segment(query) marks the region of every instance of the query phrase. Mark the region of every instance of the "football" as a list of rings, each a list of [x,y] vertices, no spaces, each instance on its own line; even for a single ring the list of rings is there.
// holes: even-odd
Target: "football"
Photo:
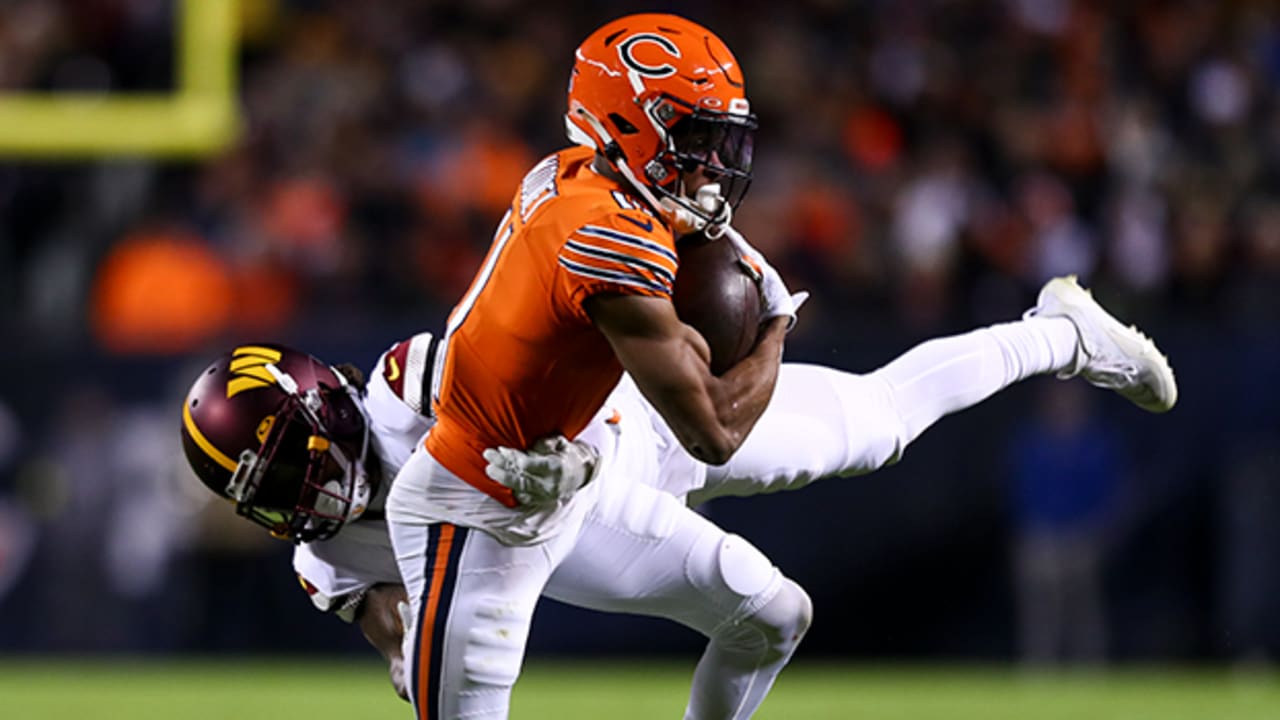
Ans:
[[[679,318],[697,330],[709,344],[711,352],[711,372],[719,376],[751,352],[758,334],[761,302],[757,284],[741,263],[731,244],[723,239],[709,240],[700,234],[681,239],[677,246],[679,262],[673,293],[673,301]]]

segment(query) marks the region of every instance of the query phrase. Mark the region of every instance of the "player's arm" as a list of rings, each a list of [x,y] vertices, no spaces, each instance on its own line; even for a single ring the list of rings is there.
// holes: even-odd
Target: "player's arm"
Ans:
[[[683,446],[697,459],[715,465],[726,463],[741,444],[768,404],[776,381],[789,317],[773,317],[763,324],[753,352],[718,378],[710,372],[710,349],[697,331],[680,321],[671,302],[667,298],[603,293],[589,297],[583,302],[587,313],[611,344],[618,359],[651,404],[659,411]]]
[[[404,661],[402,651],[402,641],[405,630],[399,605],[408,601],[404,586],[397,584],[378,584],[369,589],[356,612],[355,620],[367,640],[388,661],[390,678],[397,694],[408,702],[408,693],[404,675]]]

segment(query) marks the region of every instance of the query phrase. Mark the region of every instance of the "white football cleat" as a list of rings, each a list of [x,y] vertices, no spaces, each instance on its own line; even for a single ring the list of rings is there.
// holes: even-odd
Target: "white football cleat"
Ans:
[[[1171,409],[1177,401],[1177,387],[1173,372],[1166,357],[1158,350],[1153,341],[1132,326],[1124,326],[1099,305],[1090,292],[1079,285],[1075,275],[1050,279],[1039,294],[1036,306],[1025,313],[1023,317],[1065,317],[1075,325],[1079,340],[1075,358],[1071,367],[1060,372],[1057,377],[1066,378],[1082,375],[1092,385],[1113,390],[1145,410],[1160,414]]]

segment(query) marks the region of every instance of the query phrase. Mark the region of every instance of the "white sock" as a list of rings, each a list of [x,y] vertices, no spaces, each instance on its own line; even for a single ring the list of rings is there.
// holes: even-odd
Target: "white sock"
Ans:
[[[1077,350],[1078,336],[1075,327],[1068,319],[1059,317],[1033,318],[991,326],[964,334],[931,340],[917,346],[871,374],[889,385],[895,406],[904,426],[903,447],[943,416],[972,406],[1013,383],[1038,374],[1060,371],[1071,367]]]

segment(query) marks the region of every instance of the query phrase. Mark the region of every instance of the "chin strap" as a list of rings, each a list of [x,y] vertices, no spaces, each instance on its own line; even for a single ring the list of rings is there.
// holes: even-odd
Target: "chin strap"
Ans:
[[[723,235],[732,218],[732,208],[722,195],[720,185],[716,183],[710,183],[698,189],[694,201],[699,208],[713,217],[710,221],[671,197],[663,197],[659,205],[675,232],[680,235],[702,232],[710,239],[717,239]]]

